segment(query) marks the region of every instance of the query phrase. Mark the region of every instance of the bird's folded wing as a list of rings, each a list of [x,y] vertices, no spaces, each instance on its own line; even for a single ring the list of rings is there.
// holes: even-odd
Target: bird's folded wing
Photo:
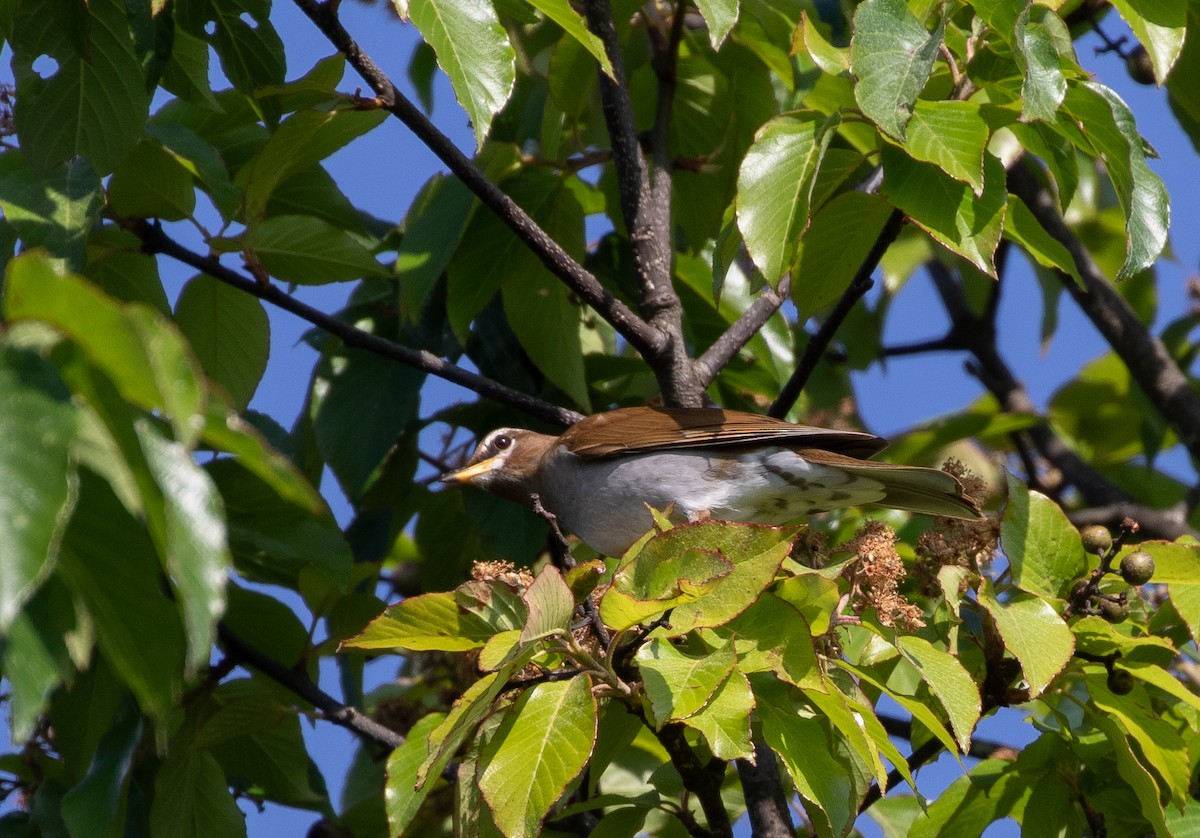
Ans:
[[[594,458],[673,449],[761,444],[822,449],[854,457],[868,457],[882,449],[887,443],[882,438],[864,432],[835,430],[794,424],[769,417],[744,412],[702,408],[686,409],[635,407],[597,414],[572,426],[560,438],[561,443],[575,455]]]

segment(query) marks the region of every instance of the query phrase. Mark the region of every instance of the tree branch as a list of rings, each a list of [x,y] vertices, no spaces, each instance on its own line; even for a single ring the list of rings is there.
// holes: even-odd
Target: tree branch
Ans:
[[[753,838],[793,838],[795,831],[774,753],[759,737],[754,739],[755,764],[740,758],[735,763],[744,792]]]
[[[784,418],[794,405],[807,381],[843,322],[855,305],[873,285],[871,275],[889,246],[898,236],[904,224],[904,214],[899,210],[893,210],[875,242],[841,298],[816,333],[807,343],[800,361],[768,412],[771,417]]]
[[[682,9],[677,7],[668,41],[657,45],[655,63],[659,81],[655,123],[650,135],[652,175],[642,152],[627,88],[622,51],[608,0],[585,0],[583,7],[588,27],[601,41],[615,73],[612,78],[600,72],[599,81],[602,109],[610,138],[622,212],[630,242],[639,294],[639,307],[647,322],[663,340],[654,351],[641,353],[654,372],[667,405],[700,407],[704,389],[698,384],[683,338],[681,303],[672,284],[671,198],[672,164],[669,147],[670,121],[676,85],[676,57],[682,30]]]
[[[427,351],[410,348],[357,328],[298,300],[268,282],[259,282],[223,265],[214,257],[203,256],[186,248],[167,235],[159,225],[139,220],[122,224],[138,236],[147,252],[163,254],[190,266],[240,290],[271,303],[340,338],[346,346],[361,348],[432,374],[499,402],[564,426],[572,424],[583,417],[578,413],[552,404],[456,366]]]
[[[759,296],[693,364],[700,386],[707,388],[730,361],[758,332],[786,301],[790,292],[791,276],[785,276],[774,289],[766,287]]]
[[[1200,396],[1191,387],[1187,378],[1163,343],[1151,334],[1128,303],[1101,272],[1082,243],[1070,229],[1058,211],[1051,193],[1039,183],[1026,159],[1009,170],[1009,187],[1029,208],[1041,226],[1070,253],[1083,284],[1082,288],[1067,275],[1057,271],[1064,286],[1128,368],[1132,377],[1176,432],[1194,460],[1200,460]]]
[[[292,0],[306,14],[374,91],[381,107],[394,115],[404,124],[490,209],[535,253],[547,268],[610,324],[634,348],[645,357],[658,355],[667,343],[665,336],[638,316],[602,286],[598,279],[577,262],[523,210],[494,183],[408,100],[395,87],[387,76],[359,46],[338,20],[335,3],[312,0]]]
[[[705,815],[709,828],[706,834],[723,838],[732,838],[733,832],[729,816],[721,797],[721,779],[717,774],[701,764],[694,750],[686,743],[681,724],[668,724],[654,733],[668,753],[674,766],[681,776],[688,791],[695,795]]]
[[[404,737],[370,718],[353,707],[343,704],[319,688],[310,678],[303,668],[285,666],[265,655],[248,644],[224,624],[218,624],[218,636],[228,655],[237,662],[252,667],[315,707],[330,721],[349,730],[365,741],[379,745],[391,751],[405,742]]]

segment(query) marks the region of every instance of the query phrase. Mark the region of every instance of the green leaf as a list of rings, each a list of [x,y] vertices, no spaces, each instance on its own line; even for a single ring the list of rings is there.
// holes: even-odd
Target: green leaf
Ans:
[[[400,836],[413,821],[434,784],[417,785],[417,772],[426,755],[428,735],[446,718],[443,713],[433,713],[418,720],[408,732],[404,742],[389,755],[387,763],[387,781],[384,791],[384,797],[390,834]]]
[[[897,141],[904,142],[913,107],[930,74],[942,40],[944,20],[933,34],[910,12],[904,0],[867,0],[855,9],[850,50],[851,70],[858,81],[854,89],[855,98],[864,113],[886,133]]]
[[[1169,103],[1178,123],[1188,136],[1195,150],[1200,151],[1200,87],[1189,82],[1200,76],[1200,38],[1186,39],[1173,71],[1166,82]],[[1187,29],[1193,33],[1200,31],[1200,4],[1191,0],[1187,5]]]
[[[159,141],[163,149],[181,166],[195,178],[201,188],[207,192],[224,219],[229,220],[237,213],[242,201],[242,191],[233,184],[224,161],[215,147],[182,123],[164,120],[150,122],[146,127],[147,133]],[[185,33],[176,30],[176,39]]]
[[[988,125],[980,115],[979,106],[975,103],[959,101],[931,101],[919,100],[914,104],[903,147],[913,159],[934,164],[954,179],[970,185],[975,195],[981,195],[984,186],[983,177],[984,152],[991,134]]]
[[[708,26],[708,32],[711,45],[714,50],[719,49],[726,37],[737,21],[739,12],[739,0],[697,0],[696,5]]]
[[[189,342],[208,378],[223,387],[235,409],[242,411],[246,409],[265,371],[270,349],[270,324],[264,308],[258,299],[202,273],[189,280],[179,294],[174,313],[175,322]]]
[[[192,175],[177,159],[157,142],[143,140],[137,144],[131,152],[125,155],[115,169],[108,185],[108,202],[113,211],[122,216],[146,218],[158,218],[169,221],[183,220],[191,216],[195,208],[195,192]]]
[[[675,607],[692,601],[712,591],[719,579],[732,571],[732,563],[717,551],[693,547],[695,540],[679,534],[672,536],[673,529],[651,538],[643,547],[618,567],[611,586],[601,599],[600,614],[606,624],[618,630],[623,630],[660,615]]]
[[[528,0],[529,4],[540,11],[557,24],[573,39],[581,45],[599,64],[604,73],[610,77],[615,79],[615,72],[599,38],[589,31],[583,18],[566,0]],[[714,40],[714,47],[718,44]],[[711,32],[709,37],[714,37]]]
[[[978,600],[991,616],[1004,641],[1005,648],[1020,662],[1032,698],[1036,698],[1068,664],[1075,649],[1075,643],[1071,630],[1046,599],[1019,592],[1003,603],[997,600],[986,578],[978,593]]]
[[[855,675],[896,702],[912,715],[914,719],[935,737],[949,753],[956,753],[957,746],[955,740],[946,729],[945,723],[930,709],[926,698],[916,698],[911,693],[901,692],[899,688],[893,688],[888,681],[882,680],[866,668],[855,667],[841,660],[837,665]]]
[[[520,343],[540,371],[554,384],[560,388],[583,410],[590,411],[590,400],[584,366],[582,343],[580,335],[582,307],[572,300],[562,282],[542,271],[522,276],[510,276],[504,284],[503,303],[506,317]]]
[[[1082,280],[1070,252],[1056,239],[1052,238],[1044,228],[1039,224],[1023,201],[1010,194],[1008,198],[1004,226],[1004,236],[1020,245],[1038,265],[1069,274],[1082,288]]]
[[[350,142],[380,124],[387,116],[383,110],[335,110],[328,111],[300,111],[284,121],[247,163],[238,170],[234,183],[245,190],[245,214],[248,219],[260,219],[276,186],[292,173],[310,168]]]
[[[1093,81],[1070,85],[1060,113],[1060,126],[1064,118],[1071,119],[1102,160],[1116,192],[1127,222],[1127,254],[1116,279],[1129,278],[1153,265],[1166,246],[1170,217],[1169,196],[1162,181],[1148,166],[1143,144],[1128,106],[1109,88]]]
[[[50,573],[56,561],[63,534],[75,502],[77,491],[75,472],[71,460],[71,450],[78,432],[79,418],[68,393],[52,367],[32,353],[6,348],[0,350],[0,508],[5,532],[0,541],[0,635],[8,630],[25,602]]]
[[[811,187],[827,142],[822,142],[824,117],[814,111],[777,116],[759,130],[739,169],[737,191],[737,222],[751,257],[768,282],[774,285],[790,270],[795,260],[796,240],[809,224]]]
[[[1071,38],[1065,24],[1052,10],[1040,5],[1031,4],[1016,19],[1013,34],[1014,56],[1024,75],[1021,96],[1023,120],[1052,120],[1067,92],[1067,81],[1062,71],[1060,50],[1065,49],[1071,58]]]
[[[844,834],[857,815],[851,803],[852,787],[846,768],[835,758],[825,729],[810,709],[796,706],[794,690],[769,677],[755,676],[751,681],[757,704],[756,714],[761,722],[763,737],[785,767],[801,797],[824,812],[834,836]]]
[[[988,153],[984,157],[984,189],[977,197],[968,186],[955,180],[936,166],[914,160],[898,148],[886,143],[880,149],[885,176],[883,190],[886,197],[943,245],[967,259],[979,269],[990,276],[996,276],[992,257],[1001,237],[1006,198],[1005,173],[1000,161]]]
[[[1141,808],[1141,813],[1159,838],[1166,838],[1172,834],[1164,819],[1164,810],[1159,798],[1158,786],[1149,770],[1138,758],[1132,747],[1129,733],[1119,723],[1104,712],[1091,712],[1087,714],[1088,721],[1103,733],[1111,745],[1116,759],[1118,775],[1132,788]]]
[[[62,574],[94,622],[100,649],[148,715],[162,719],[177,708],[182,689],[185,640],[176,606],[166,598],[159,582],[161,567],[144,527],[128,513],[107,484],[88,472],[82,470],[80,500],[68,526],[59,565]]]
[[[446,268],[474,212],[475,202],[473,193],[456,177],[438,174],[428,182],[414,201],[405,220],[404,236],[397,253],[395,271],[399,281],[401,313],[413,324],[419,319],[422,306]]]
[[[481,617],[459,607],[453,592],[438,592],[411,597],[389,608],[366,627],[361,634],[342,642],[343,647],[368,650],[377,649],[419,651],[435,650],[448,651],[463,651],[482,647],[498,630]]]
[[[755,753],[751,737],[750,715],[755,705],[748,678],[736,668],[720,686],[705,706],[698,712],[684,719],[683,723],[702,734],[715,757],[728,761],[735,759],[753,759]]]
[[[252,95],[256,88],[283,83],[286,69],[283,44],[269,17],[270,5],[257,0],[217,0],[206,5],[213,24],[210,41],[220,60],[223,72],[236,88]]]
[[[27,158],[21,150],[11,149],[0,155],[0,204],[6,221],[11,224],[25,249],[44,247],[66,267],[77,270],[84,266],[85,244],[102,207],[103,201],[99,179],[85,158],[77,158],[54,167],[50,172],[39,172],[30,166]]]
[[[213,693],[213,701],[219,708],[198,732],[195,747],[206,745],[217,759],[227,779],[226,783],[241,791],[281,804],[318,809],[330,805],[323,778],[306,749],[300,718],[291,707],[282,702],[272,683],[252,678],[241,678],[224,683]]]
[[[835,196],[813,216],[797,247],[791,292],[800,320],[806,320],[817,311],[839,299],[862,266],[891,215],[892,207],[879,196],[857,191],[848,191]]]
[[[162,492],[165,513],[166,541],[159,549],[181,606],[188,643],[187,664],[190,672],[196,672],[208,662],[216,630],[216,622],[224,611],[226,581],[231,560],[227,544],[223,508],[216,488],[205,471],[199,467],[183,446],[165,439],[152,424],[142,420],[135,426],[151,473]]]
[[[1113,0],[1113,6],[1128,25],[1149,55],[1154,69],[1154,74],[1160,85],[1167,79],[1183,49],[1188,29],[1187,3],[1170,0]]]
[[[494,117],[506,104],[513,89],[515,78],[515,52],[490,3],[473,0],[410,0],[407,8],[412,21],[437,54],[438,63],[449,78],[459,102],[466,111],[473,126],[478,147],[482,147]]]
[[[1154,558],[1156,566],[1153,581],[1167,585],[1171,602],[1191,631],[1193,639],[1200,638],[1200,544],[1175,544],[1151,541],[1138,545],[1138,549],[1144,549]]]
[[[182,747],[172,749],[158,770],[155,780],[155,792],[149,815],[150,828],[154,834],[178,836],[182,838],[202,838],[246,835],[246,820],[230,793],[225,775],[216,759],[209,752]]]
[[[354,237],[323,220],[312,216],[276,216],[265,219],[247,232],[246,247],[270,274],[284,281],[304,285],[316,285],[374,276],[386,276],[390,273]]]
[[[969,749],[971,734],[980,717],[981,703],[979,691],[972,678],[957,658],[948,652],[935,647],[925,639],[914,636],[900,636],[898,640],[898,649],[919,671],[944,708],[962,752],[966,753]]]
[[[119,0],[95,0],[82,7],[73,0],[47,0],[37,3],[20,3],[13,24],[13,71],[17,85],[15,120],[21,148],[35,165],[46,170],[81,154],[101,176],[110,172],[139,138],[151,102],[142,70],[130,36],[124,3]],[[33,68],[41,56],[50,56],[58,67],[45,78]]]
[[[63,822],[71,835],[98,835],[97,825],[110,825],[116,822],[125,803],[126,789],[135,749],[141,739],[143,728],[140,717],[128,701],[125,701],[99,743],[95,755],[85,777],[63,797],[61,811]]]
[[[209,81],[209,47],[205,41],[192,35],[181,27],[176,27],[173,33],[170,57],[159,83],[166,90],[187,101],[207,107],[215,111],[220,108]]]
[[[505,835],[520,838],[539,834],[541,821],[569,784],[582,771],[591,755],[596,736],[597,708],[589,677],[581,675],[564,682],[542,683],[523,693],[506,715],[480,759],[479,787],[500,829]]]
[[[575,610],[574,597],[557,568],[547,564],[538,574],[523,596],[528,608],[528,616],[520,636],[520,642],[527,643],[552,634],[561,633],[569,629]]]
[[[733,643],[726,643],[711,651],[704,649],[692,653],[676,647],[669,638],[655,637],[638,648],[635,658],[649,702],[650,716],[656,728],[661,729],[668,721],[677,721],[693,715],[706,706],[734,669],[735,655]]]
[[[769,592],[758,597],[750,608],[716,631],[718,636],[732,639],[736,650],[739,670],[743,672],[772,671],[782,680],[797,686],[822,690],[822,680],[808,623],[795,607]]]
[[[21,745],[35,733],[46,709],[46,703],[53,689],[77,675],[68,644],[79,628],[76,612],[68,591],[56,577],[50,577],[27,602],[7,628],[0,649],[0,667],[9,685],[10,699],[11,740]],[[65,733],[56,727],[56,740]]]
[[[974,766],[967,775],[959,778],[932,803],[924,813],[918,814],[907,834],[911,838],[937,838],[944,835],[981,835],[989,825],[1018,810],[1022,799],[1029,791],[1029,786],[1015,764],[1009,760],[987,759]],[[1030,828],[1027,822],[1024,832]]]
[[[1023,590],[1048,598],[1062,597],[1072,583],[1083,576],[1087,568],[1079,534],[1058,505],[1042,494],[1028,489],[1025,484],[1010,474],[1008,478],[1008,502],[1001,525],[1001,546],[1011,566],[1014,583]]]
[[[825,37],[807,10],[803,10],[801,14],[798,33],[808,55],[823,72],[832,75],[842,74],[850,70],[850,58],[849,49],[836,47]],[[797,39],[793,39],[793,48],[795,48]]]

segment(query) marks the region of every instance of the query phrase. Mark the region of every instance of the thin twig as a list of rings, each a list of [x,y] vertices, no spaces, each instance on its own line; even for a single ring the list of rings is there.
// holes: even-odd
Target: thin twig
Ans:
[[[322,712],[324,718],[351,731],[365,741],[379,745],[389,750],[399,747],[405,740],[403,736],[371,719],[353,707],[343,704],[319,688],[309,677],[304,669],[297,667],[287,667],[260,652],[223,624],[218,624],[218,636],[228,655],[237,661],[253,668],[290,691]]]
[[[791,276],[785,276],[775,288],[766,287],[759,296],[694,363],[697,378],[703,387],[707,387],[733,358],[759,331],[786,301],[790,292]]]
[[[660,353],[667,340],[659,331],[647,323],[604,288],[597,278],[576,261],[525,212],[494,183],[444,134],[436,128],[424,114],[395,87],[388,77],[363,50],[338,20],[335,6],[315,0],[293,0],[297,7],[306,14],[378,96],[380,106],[398,118],[490,209],[536,254],[546,267],[603,318],[644,357],[652,357]]]
[[[868,254],[844,293],[817,332],[808,342],[800,361],[768,412],[771,417],[782,418],[791,410],[812,373],[843,322],[855,305],[873,285],[871,275],[889,246],[898,236],[903,226],[904,216],[900,210],[893,210]]]
[[[218,280],[288,311],[342,340],[346,346],[360,348],[424,371],[471,390],[486,397],[567,427],[583,417],[577,412],[557,406],[456,366],[427,351],[410,348],[357,328],[298,300],[268,282],[259,282],[225,266],[214,257],[203,256],[181,245],[165,233],[160,225],[138,220],[122,224],[138,236],[147,252],[163,254],[205,273]]]

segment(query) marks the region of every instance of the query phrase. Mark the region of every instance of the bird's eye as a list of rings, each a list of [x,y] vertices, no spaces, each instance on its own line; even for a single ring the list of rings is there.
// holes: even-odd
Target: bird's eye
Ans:
[[[493,445],[500,450],[504,450],[510,447],[512,443],[512,438],[507,435],[498,435],[493,441]]]

